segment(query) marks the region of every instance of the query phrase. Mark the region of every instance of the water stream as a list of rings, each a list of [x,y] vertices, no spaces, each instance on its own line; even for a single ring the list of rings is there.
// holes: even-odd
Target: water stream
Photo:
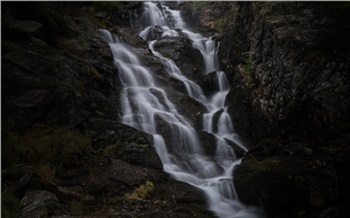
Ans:
[[[171,59],[164,57],[154,49],[155,40],[149,41],[149,49],[162,61],[168,74],[183,83],[189,96],[201,103],[206,109],[203,118],[203,130],[213,134],[216,139],[216,153],[209,156],[205,154],[196,131],[191,123],[177,111],[176,107],[168,97],[166,92],[158,86],[153,72],[144,66],[136,55],[116,36],[105,30],[100,30],[104,37],[109,44],[113,53],[115,63],[118,68],[123,86],[121,94],[122,110],[122,122],[136,128],[153,135],[154,146],[163,164],[163,169],[176,179],[192,185],[204,191],[207,197],[208,206],[218,217],[227,218],[236,218],[263,217],[260,209],[242,204],[238,199],[232,180],[232,174],[235,166],[239,165],[241,160],[236,158],[234,150],[227,144],[227,140],[232,141],[243,149],[248,150],[234,131],[234,127],[224,102],[230,87],[224,72],[217,70],[216,48],[215,41],[188,30],[178,11],[165,6],[161,6],[151,2],[144,2],[144,14],[137,16],[138,21],[131,21],[132,24],[142,24],[143,28],[138,35],[146,40],[154,27],[160,28],[162,33],[160,37],[175,36],[185,36],[191,39],[193,47],[197,48],[202,54],[205,65],[205,74],[215,71],[217,90],[213,96],[205,96],[200,86],[186,77]],[[167,143],[167,138],[177,141],[171,145]],[[162,129],[168,129],[167,136]]]

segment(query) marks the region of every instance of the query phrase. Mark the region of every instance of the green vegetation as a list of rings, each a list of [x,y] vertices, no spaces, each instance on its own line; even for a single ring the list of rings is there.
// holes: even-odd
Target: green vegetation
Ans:
[[[222,28],[223,18],[219,18],[219,19],[212,21],[211,21],[204,23],[204,25],[212,29],[214,29],[218,31],[218,32],[222,32]]]
[[[19,201],[18,197],[15,194],[15,183],[25,174],[29,172],[34,172],[38,174],[44,182],[59,182],[55,172],[62,169],[62,166],[68,161],[70,161],[70,156],[74,154],[89,154],[93,152],[89,137],[79,132],[65,128],[56,128],[40,127],[42,128],[33,129],[23,134],[19,134],[8,130],[2,130],[2,191],[2,217],[17,217]]]
[[[249,73],[249,71],[251,67],[252,62],[251,61],[251,52],[244,52],[246,53],[242,53],[241,56],[243,61],[243,65],[242,68],[245,74]]]
[[[147,182],[143,185],[142,185],[134,190],[133,193],[129,194],[125,194],[124,197],[124,198],[129,199],[137,199],[139,198],[144,199],[149,193],[153,192],[154,186],[152,182],[148,181],[145,181]]]
[[[9,179],[16,182],[24,173],[35,169],[38,174],[48,181],[54,181],[55,170],[61,168],[61,165],[65,163],[65,159],[71,155],[79,153],[89,154],[93,152],[89,137],[76,131],[65,128],[43,128],[39,129],[33,129],[22,135],[6,130],[2,132],[3,138],[2,144],[3,152],[3,166],[2,175],[4,179]]]
[[[138,144],[136,145],[146,150],[148,150],[150,146],[149,144]]]
[[[75,153],[90,153],[92,149],[89,138],[82,134],[78,132],[71,130],[63,128],[59,128],[55,129],[47,128],[49,129],[36,130],[28,131],[25,135],[21,136],[17,136],[18,143],[15,147],[22,159],[30,163],[40,164],[44,164],[50,162],[60,162],[61,158],[68,155]]]
[[[246,52],[241,54],[242,64],[240,64],[243,75],[243,80],[244,84],[248,87],[251,85],[253,80],[252,79],[250,75],[250,71],[252,63],[251,58],[251,52]]]
[[[112,145],[110,145],[104,148],[99,151],[102,155],[104,155],[108,157],[113,157],[114,155],[114,150],[116,149],[116,145],[114,144]]]

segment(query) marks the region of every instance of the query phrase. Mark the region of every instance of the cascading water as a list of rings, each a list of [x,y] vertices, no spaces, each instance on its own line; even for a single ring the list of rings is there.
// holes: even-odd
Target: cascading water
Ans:
[[[123,84],[123,89],[121,93],[122,109],[123,114],[122,119],[123,123],[134,127],[153,135],[154,146],[163,164],[164,170],[170,174],[176,179],[187,183],[199,188],[204,191],[208,199],[209,208],[219,217],[226,218],[236,218],[263,217],[261,209],[244,205],[239,202],[232,181],[233,168],[241,162],[236,159],[233,149],[227,144],[227,140],[233,141],[243,149],[248,150],[234,132],[233,125],[224,103],[225,98],[230,88],[224,72],[217,71],[215,42],[209,38],[205,38],[188,30],[184,29],[186,25],[181,18],[179,11],[173,10],[155,3],[144,2],[144,12],[140,19],[146,28],[138,35],[146,40],[155,25],[162,30],[160,37],[183,35],[191,39],[194,47],[201,51],[205,64],[205,74],[216,70],[217,92],[208,99],[197,84],[184,76],[181,71],[172,60],[164,57],[154,50],[153,46],[156,40],[149,41],[149,47],[153,54],[161,59],[169,75],[183,82],[186,88],[188,95],[203,104],[207,110],[203,117],[203,130],[215,135],[217,141],[216,152],[213,156],[205,155],[195,129],[176,109],[164,90],[158,87],[153,72],[143,66],[139,59],[117,37],[105,30],[100,30],[110,46]],[[177,140],[176,145],[167,146],[164,134],[156,125],[159,121],[170,130],[167,137]],[[214,120],[214,115],[219,118]]]

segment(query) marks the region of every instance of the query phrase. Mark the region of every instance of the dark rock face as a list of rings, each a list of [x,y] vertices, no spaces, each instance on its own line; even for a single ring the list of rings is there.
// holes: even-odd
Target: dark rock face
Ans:
[[[111,28],[113,32],[122,37],[144,64],[158,76],[157,81],[172,92],[172,100],[183,101],[190,106],[183,109],[189,119],[194,120],[203,108],[197,102],[189,100],[173,88],[160,60],[147,51],[147,43],[134,35],[133,29],[129,29],[129,14],[127,10],[140,10],[141,2],[133,4],[115,2],[109,3],[2,3],[2,131],[9,139],[1,146],[4,153],[14,155],[18,146],[26,145],[21,140],[31,131],[41,133],[49,132],[55,128],[65,128],[65,133],[77,132],[89,138],[87,144],[91,147],[89,152],[76,150],[65,155],[55,156],[47,162],[38,159],[36,163],[18,162],[7,158],[4,167],[7,177],[2,182],[10,187],[19,182],[15,196],[6,197],[10,191],[2,196],[4,212],[3,217],[17,217],[21,212],[23,217],[29,217],[29,213],[47,216],[81,216],[97,214],[104,216],[137,217],[212,217],[211,213],[206,210],[204,194],[190,186],[173,180],[162,170],[163,166],[152,145],[153,137],[128,126],[120,124],[120,92],[122,88],[109,46],[102,37],[98,28]],[[145,189],[145,184],[149,185],[145,196],[137,196],[133,199],[126,198],[139,189]],[[200,54],[198,50],[191,51],[190,42],[183,41],[184,50]],[[35,164],[47,166],[41,173],[44,177],[38,176]],[[23,171],[10,173],[18,168],[30,169],[31,174],[23,176]],[[193,61],[188,59],[177,59],[183,61],[184,67],[195,67],[189,64]],[[21,211],[16,211],[21,198]],[[71,141],[73,149],[79,142]],[[62,147],[58,138],[59,151]],[[17,205],[12,199],[18,199]]]
[[[59,202],[59,200],[55,195],[50,192],[39,190],[28,190],[23,198],[21,199],[20,206],[22,213],[20,217],[23,218],[39,216],[44,216],[46,217],[52,215],[59,215],[68,214],[68,212],[65,205]]]
[[[236,12],[232,11],[233,19],[228,15],[225,21],[227,31],[223,38],[219,53],[222,68],[225,68],[235,90],[227,102],[231,108],[231,112],[234,116],[235,122],[242,127],[239,131],[256,139],[260,139],[268,135],[280,134],[295,128],[302,128],[301,123],[305,126],[312,126],[319,129],[340,126],[349,122],[349,91],[348,87],[349,79],[347,73],[349,67],[347,63],[349,58],[348,45],[338,46],[334,45],[330,48],[324,46],[320,41],[325,39],[328,26],[324,24],[334,18],[327,16],[322,16],[319,8],[315,4],[271,3],[242,3],[235,5]],[[248,108],[245,112],[236,106],[237,102],[241,108]],[[243,124],[250,122],[250,126]],[[331,5],[322,5],[326,8]],[[239,12],[239,16],[233,16]]]
[[[227,74],[232,88],[226,99],[236,130],[259,146],[250,151],[243,159],[242,163],[235,172],[235,184],[241,200],[246,202],[260,204],[266,210],[268,217],[349,217],[347,210],[349,203],[348,188],[343,185],[349,178],[349,172],[344,171],[344,159],[337,156],[343,148],[347,152],[350,115],[349,91],[349,43],[344,37],[350,37],[349,30],[341,31],[347,25],[340,20],[347,19],[349,13],[348,4],[341,3],[337,4],[289,3],[274,2],[264,3],[241,3],[232,3],[223,23],[224,32],[218,53],[221,67]],[[270,136],[279,136],[271,140]]]
[[[322,139],[305,141],[301,143],[290,140],[283,140],[279,138],[273,138],[264,140],[255,148],[250,151],[244,158],[241,164],[235,172],[235,185],[241,200],[250,203],[261,204],[269,217],[296,217],[303,212],[305,217],[322,217],[322,214],[327,214],[327,217],[345,217],[349,215],[343,204],[337,204],[338,199],[347,202],[342,196],[350,194],[347,188],[342,185],[349,180],[349,174],[343,170],[343,167],[338,167],[348,161],[348,157],[344,159],[338,155],[342,153],[348,154],[349,150],[341,144],[348,139],[348,133],[339,137],[326,140]]]
[[[22,32],[26,32],[25,38],[21,40],[6,38],[2,41],[2,65],[3,97],[3,122],[5,128],[24,130],[36,123],[53,123],[75,127],[81,125],[92,116],[113,118],[117,119],[117,112],[115,108],[119,108],[118,90],[120,86],[116,71],[111,61],[112,57],[108,45],[102,38],[98,30],[88,24],[80,25],[85,22],[83,18],[74,18],[61,17],[72,32],[78,33],[77,37],[58,37],[55,45],[50,45],[46,42],[46,38],[37,38],[37,28],[41,28],[42,24],[31,20],[21,21],[13,20],[14,23],[29,23],[34,25],[16,25],[15,28],[20,28],[17,34],[18,37],[24,37]],[[89,37],[85,37],[83,30],[91,33]],[[11,4],[3,6],[11,9]],[[100,107],[102,103],[105,107]]]

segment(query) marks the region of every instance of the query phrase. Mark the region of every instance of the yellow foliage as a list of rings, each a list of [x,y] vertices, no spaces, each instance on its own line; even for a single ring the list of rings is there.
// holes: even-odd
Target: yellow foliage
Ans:
[[[132,194],[126,194],[125,193],[124,198],[129,199],[140,199],[138,198],[144,199],[149,193],[153,191],[154,187],[153,183],[149,181],[148,181],[143,185],[142,185],[134,190]]]
[[[47,182],[51,182],[55,183],[56,181],[55,169],[50,165],[52,164],[47,163],[39,167],[36,171],[36,172],[43,180]]]
[[[102,154],[109,157],[112,157],[115,149],[116,149],[115,146],[116,145],[110,145],[108,146],[102,150],[101,151]]]

